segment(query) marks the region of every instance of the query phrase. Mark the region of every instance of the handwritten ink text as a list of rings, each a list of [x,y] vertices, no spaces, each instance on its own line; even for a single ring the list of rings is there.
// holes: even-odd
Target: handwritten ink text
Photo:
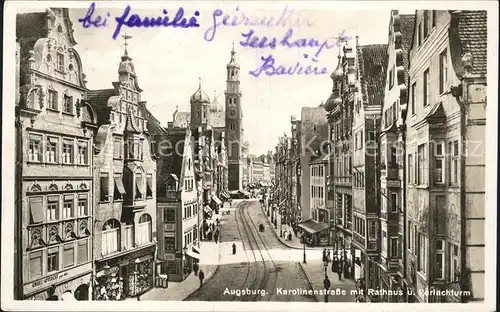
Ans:
[[[104,19],[100,15],[96,16],[93,20],[93,16],[95,8],[95,3],[93,2],[88,9],[87,13],[86,13],[85,17],[78,19],[78,22],[81,23],[83,28],[88,28],[91,26],[93,26],[97,28],[100,27],[106,27],[107,25],[107,18],[110,17],[109,11]]]
[[[180,28],[184,28],[199,27],[198,23],[197,18],[201,14],[197,11],[195,11],[193,16],[188,20],[184,16],[184,10],[182,7],[178,8],[177,12],[175,16],[172,20],[166,15],[168,14],[167,10],[163,9],[162,12],[165,16],[151,17],[142,17],[138,14],[133,14],[129,16],[131,8],[128,4],[123,13],[121,17],[116,17],[117,26],[113,35],[113,39],[117,38],[121,30],[122,26],[131,27],[157,27],[161,26],[166,27]]]
[[[259,37],[255,35],[255,31],[251,29],[246,33],[242,33],[242,37],[246,39],[240,42],[240,46],[244,47],[265,49],[266,48],[275,49],[278,44],[286,48],[317,48],[315,55],[314,53],[314,58],[318,58],[324,49],[330,49],[337,46],[340,46],[341,42],[338,38],[329,38],[323,41],[320,41],[314,38],[298,38],[292,39],[293,33],[293,29],[290,28],[279,42],[275,37],[269,38],[265,36]],[[342,35],[342,39],[346,40],[347,37]]]
[[[213,11],[213,23],[205,32],[204,37],[206,41],[211,41],[215,38],[217,27],[222,26],[236,27],[241,25],[255,27],[255,26],[274,27],[283,27],[294,28],[302,26],[311,27],[315,23],[307,19],[301,18],[299,14],[292,9],[290,9],[286,5],[278,19],[273,16],[248,16],[237,7],[236,10],[237,15],[233,15],[225,14],[220,8]],[[219,20],[221,16],[223,20]]]
[[[289,66],[278,64],[274,64],[277,62],[271,53],[266,58],[262,57],[261,60],[263,61],[259,68],[248,72],[249,74],[257,78],[263,73],[268,76],[297,75],[323,75],[328,73],[327,69],[326,67],[318,68],[318,66],[313,66],[309,65],[305,66],[298,61],[295,66]],[[303,54],[304,58],[308,58],[308,54]],[[312,61],[316,62],[313,57]]]

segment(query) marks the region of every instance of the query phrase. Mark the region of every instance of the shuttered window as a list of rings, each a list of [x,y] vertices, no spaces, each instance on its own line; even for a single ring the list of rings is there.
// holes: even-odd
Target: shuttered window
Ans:
[[[80,264],[84,263],[88,261],[88,240],[81,240],[83,241],[78,241],[77,259],[77,263]]]
[[[74,265],[74,244],[72,243],[70,244],[64,245],[63,256],[63,264],[64,268]]]

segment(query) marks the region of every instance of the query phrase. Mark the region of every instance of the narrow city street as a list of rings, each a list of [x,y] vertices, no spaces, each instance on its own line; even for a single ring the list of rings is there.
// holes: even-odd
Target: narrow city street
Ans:
[[[310,282],[300,262],[303,257],[303,250],[287,247],[279,240],[266,216],[263,212],[257,200],[247,200],[239,203],[231,209],[231,214],[223,217],[221,225],[222,239],[220,265],[215,275],[199,289],[184,300],[237,301],[304,301],[313,302],[317,301],[316,295],[300,294],[300,291],[312,290],[311,283],[315,286],[315,281]],[[309,265],[320,265],[322,270],[321,255],[321,250],[308,250]],[[338,296],[333,301],[353,301],[348,289],[346,297]],[[232,243],[237,245],[237,251],[235,255],[232,254]],[[259,224],[265,225],[264,232],[259,232]],[[324,275],[321,269],[320,283],[322,283]],[[338,288],[332,279],[332,289]],[[299,293],[289,294],[297,289]],[[346,288],[342,283],[339,288]],[[250,290],[250,294],[243,293]]]

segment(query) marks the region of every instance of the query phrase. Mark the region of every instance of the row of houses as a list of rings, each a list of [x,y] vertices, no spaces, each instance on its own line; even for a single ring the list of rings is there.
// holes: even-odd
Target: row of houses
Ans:
[[[139,295],[155,286],[158,277],[167,274],[170,281],[181,281],[192,271],[192,264],[200,260],[200,244],[209,230],[207,224],[213,210],[221,206],[221,199],[228,198],[228,183],[238,184],[238,173],[230,179],[228,169],[230,159],[226,151],[226,127],[211,123],[210,100],[200,87],[190,98],[192,116],[186,125],[163,127],[147,108],[147,103],[141,100],[142,94],[134,64],[126,49],[118,63],[118,78],[108,89],[91,90],[87,88],[81,60],[77,51],[68,9],[52,8],[42,12],[17,14],[16,87],[16,180],[14,269],[15,300],[118,300]],[[234,62],[234,49],[231,62],[227,67],[232,73],[226,98],[240,98],[237,76],[239,66]],[[240,153],[236,145],[233,156]]]
[[[376,295],[365,297],[370,301],[395,302],[463,302],[484,300],[485,139],[486,111],[486,67],[487,17],[485,11],[459,11],[417,10],[414,14],[402,15],[393,9],[390,18],[387,44],[363,45],[347,41],[338,57],[337,68],[331,75],[333,86],[330,98],[318,107],[303,108],[301,120],[291,119],[291,137],[281,137],[276,150],[277,163],[276,176],[278,183],[273,196],[290,223],[301,221],[300,227],[313,238],[316,245],[332,246],[343,263],[346,277],[355,279],[361,289]]]

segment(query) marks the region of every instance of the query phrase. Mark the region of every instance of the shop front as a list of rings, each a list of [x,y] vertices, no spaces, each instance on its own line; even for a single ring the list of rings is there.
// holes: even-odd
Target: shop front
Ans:
[[[216,195],[212,195],[211,198],[212,209],[214,210],[215,214],[218,214],[219,209],[222,207],[222,202]]]
[[[329,240],[330,234],[329,225],[325,223],[320,223],[312,219],[309,219],[298,224],[298,228],[302,229],[304,235],[302,239],[307,245],[311,247],[320,246],[329,246]]]
[[[89,263],[78,267],[63,271],[47,277],[32,282],[23,286],[24,296],[24,300],[59,300],[66,301],[70,300],[74,301],[79,300],[89,300],[89,292],[91,291],[92,269],[91,263]]]
[[[149,290],[154,286],[155,250],[155,244],[145,248],[112,258],[108,258],[104,260],[96,260],[96,275],[94,281],[94,291],[93,296],[94,300],[122,300],[127,297],[132,297],[137,296]]]

